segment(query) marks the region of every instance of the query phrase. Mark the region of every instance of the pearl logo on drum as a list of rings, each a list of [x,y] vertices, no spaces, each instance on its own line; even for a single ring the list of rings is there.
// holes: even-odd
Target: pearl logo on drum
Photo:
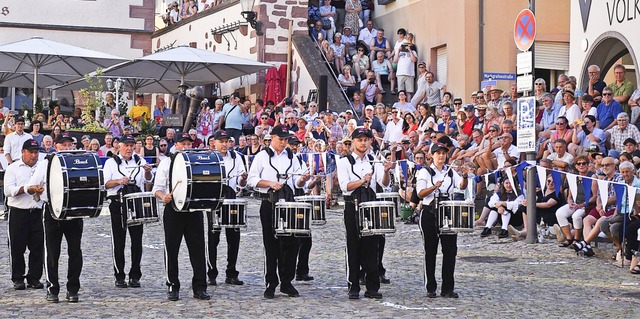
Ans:
[[[88,159],[83,160],[79,159],[75,159],[74,162],[74,164],[88,164]]]
[[[199,160],[210,160],[210,158],[211,157],[207,156],[198,155],[197,158]]]

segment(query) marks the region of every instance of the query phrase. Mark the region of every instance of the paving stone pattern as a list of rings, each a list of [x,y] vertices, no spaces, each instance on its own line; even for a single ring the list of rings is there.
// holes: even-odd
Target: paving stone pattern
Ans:
[[[300,298],[289,298],[277,291],[275,300],[263,299],[263,253],[257,200],[250,200],[248,230],[242,234],[239,262],[240,279],[246,281],[244,286],[224,285],[224,268],[226,264],[226,241],[220,239],[218,265],[221,274],[216,287],[209,286],[212,301],[193,300],[190,286],[192,273],[185,244],[180,251],[181,300],[174,302],[166,300],[163,259],[163,230],[159,223],[145,226],[144,243],[142,288],[115,288],[111,261],[110,220],[107,216],[86,220],[82,242],[84,259],[79,304],[70,304],[64,301],[64,287],[66,276],[66,244],[63,244],[60,273],[62,287],[60,304],[47,304],[44,290],[13,291],[11,284],[6,232],[0,232],[0,275],[1,280],[0,318],[204,318],[353,318],[360,317],[383,318],[581,318],[639,318],[640,277],[629,274],[628,270],[613,266],[607,259],[613,250],[610,245],[600,245],[597,257],[586,259],[556,246],[555,241],[532,245],[493,237],[479,238],[479,231],[459,235],[458,261],[456,267],[456,289],[461,299],[427,299],[423,281],[423,250],[418,226],[398,224],[396,236],[388,237],[384,261],[391,284],[381,286],[382,300],[359,299],[355,301],[347,299],[344,250],[345,244],[341,210],[327,211],[327,225],[313,229],[314,240],[310,261],[311,274],[316,280],[306,283],[293,283],[300,292]],[[6,227],[6,221],[1,221],[0,227]]]

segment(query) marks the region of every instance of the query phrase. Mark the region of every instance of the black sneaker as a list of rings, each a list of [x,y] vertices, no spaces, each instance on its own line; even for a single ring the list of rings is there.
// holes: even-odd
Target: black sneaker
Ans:
[[[501,229],[498,235],[498,238],[508,238],[509,236],[508,231],[504,229]]]
[[[364,294],[365,299],[366,298],[377,299],[382,299],[382,294],[376,291],[366,291]]]
[[[116,280],[115,283],[115,287],[122,288],[126,288],[128,287],[127,282],[123,279],[119,279],[121,280]]]
[[[310,276],[307,274],[303,275],[297,275],[295,279],[297,281],[313,281],[314,279],[314,277]]]
[[[359,291],[354,290],[350,290],[348,294],[350,300],[354,300],[359,299]]]
[[[459,295],[455,292],[441,292],[441,297],[448,298],[459,298]]]
[[[46,300],[51,303],[58,303],[59,301],[58,295],[53,293],[47,292]]]
[[[208,279],[208,285],[213,286],[217,286],[217,282],[215,278],[211,279],[212,278]]]
[[[480,235],[482,237],[487,237],[491,235],[492,233],[490,228],[486,227],[484,227],[484,228]]]
[[[67,292],[66,299],[68,302],[72,303],[76,303],[79,301],[79,297],[77,292]]]
[[[167,294],[167,299],[171,301],[178,301],[179,299],[179,291],[175,290],[173,291],[168,291]]]
[[[273,299],[275,296],[275,286],[269,285],[265,290],[263,296],[267,299]]]
[[[244,285],[244,282],[240,280],[237,278],[226,278],[225,281],[226,284],[237,285]]]
[[[280,289],[281,292],[289,296],[290,297],[299,297],[299,292],[290,284],[283,284]]]
[[[26,285],[25,285],[24,281],[14,281],[13,284],[13,289],[16,290],[24,290],[26,289]]]
[[[27,288],[36,289],[41,289],[44,287],[43,283],[42,283],[38,280],[27,280]]]
[[[128,286],[134,288],[140,288],[141,286],[139,279],[130,278],[128,282]]]
[[[204,300],[210,300],[211,298],[211,297],[206,291],[202,290],[203,291],[195,291],[193,296],[195,299]]]

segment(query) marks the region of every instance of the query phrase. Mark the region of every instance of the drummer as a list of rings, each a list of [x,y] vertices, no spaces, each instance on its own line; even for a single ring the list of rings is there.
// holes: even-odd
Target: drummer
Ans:
[[[366,273],[366,290],[364,296],[367,298],[382,299],[382,294],[378,292],[380,285],[380,280],[378,266],[378,245],[380,241],[380,235],[360,237],[356,204],[377,200],[375,191],[377,184],[385,187],[389,185],[390,179],[388,172],[393,168],[393,163],[389,162],[373,164],[374,157],[370,154],[373,135],[370,129],[358,128],[352,134],[353,153],[337,161],[337,170],[338,180],[345,199],[344,221],[346,230],[347,254],[347,269],[349,288],[349,299],[359,299],[360,286],[359,281],[359,270],[361,264]]]
[[[258,191],[262,200],[260,211],[260,218],[262,226],[263,240],[265,248],[265,279],[266,289],[263,295],[268,299],[274,298],[276,286],[281,283],[280,291],[291,297],[296,297],[300,294],[290,282],[294,279],[298,244],[297,238],[290,236],[274,237],[273,217],[275,201],[281,199],[292,202],[294,194],[293,189],[303,187],[310,177],[308,173],[301,175],[289,175],[293,173],[303,173],[299,161],[293,158],[293,152],[286,147],[290,132],[286,127],[279,125],[272,129],[271,133],[272,141],[270,146],[256,155],[252,163],[248,176],[248,185]],[[276,272],[278,267],[280,278]]]
[[[454,274],[457,249],[457,233],[440,234],[437,216],[437,207],[432,206],[437,196],[439,200],[448,200],[452,198],[453,190],[456,185],[461,189],[465,189],[467,185],[467,175],[461,176],[454,170],[444,165],[449,151],[444,144],[436,143],[431,145],[430,152],[434,161],[430,166],[422,168],[417,175],[416,189],[419,197],[423,199],[423,207],[420,218],[420,227],[424,242],[425,260],[425,286],[428,298],[436,298],[436,292],[437,284],[435,276],[436,257],[439,239],[442,243],[442,252],[443,256],[441,296],[447,298],[458,298],[458,294],[454,290]]]
[[[227,149],[229,137],[228,133],[223,130],[219,130],[212,135],[207,142],[210,148],[219,151],[224,161],[226,176],[228,178],[228,184],[224,186],[224,199],[232,199],[236,198],[236,186],[244,187],[246,185],[247,175],[244,163],[243,156],[235,151]],[[229,228],[225,228],[227,244],[227,263],[225,284],[242,285],[245,283],[238,279],[239,272],[237,271],[236,266],[239,249],[240,239],[240,233],[237,229]],[[214,230],[210,219],[214,215],[208,214],[208,272],[208,283],[213,286],[217,286],[216,277],[218,276],[217,263],[217,247],[220,241],[221,229]]]
[[[83,219],[79,218],[75,219],[59,220],[54,219],[48,205],[44,205],[43,213],[45,241],[45,268],[47,284],[47,291],[46,300],[52,303],[60,302],[58,296],[60,288],[58,277],[58,268],[62,237],[66,238],[69,258],[68,262],[67,291],[66,299],[70,302],[74,303],[79,301],[78,292],[80,288],[80,275],[82,270],[83,260],[81,248],[81,241],[83,229]],[[36,169],[27,184],[27,193],[40,196],[40,200],[47,201],[46,185],[47,179],[48,159],[38,162]],[[55,147],[57,152],[66,151],[72,146],[73,140],[68,133],[61,133],[56,139]]]
[[[203,216],[202,211],[180,213],[175,211],[172,204],[173,198],[169,183],[170,166],[172,161],[170,157],[165,157],[160,163],[157,169],[153,189],[154,196],[163,202],[164,206],[163,224],[165,235],[165,253],[166,283],[168,287],[167,298],[171,301],[179,301],[180,282],[178,276],[178,255],[183,236],[188,248],[190,260],[193,270],[192,286],[194,299],[208,300],[212,297],[207,293],[206,269],[204,239]],[[192,140],[188,133],[184,132],[178,136],[175,145],[176,151],[182,151],[191,148]],[[187,180],[180,183],[187,183]]]
[[[152,184],[153,177],[151,171],[152,167],[147,163],[145,159],[134,153],[135,139],[132,134],[125,134],[120,140],[120,152],[105,162],[103,171],[107,195],[107,199],[111,200],[109,207],[111,219],[113,264],[114,268],[115,286],[119,288],[131,287],[136,288],[140,287],[141,268],[143,224],[127,227],[126,223],[127,216],[121,212],[126,211],[126,204],[123,200],[122,196],[129,194],[142,192],[146,184]],[[125,248],[127,228],[131,239],[131,265],[128,284],[125,280]]]

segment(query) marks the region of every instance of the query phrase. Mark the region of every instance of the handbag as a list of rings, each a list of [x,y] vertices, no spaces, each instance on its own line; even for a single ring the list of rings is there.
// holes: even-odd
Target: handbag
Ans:
[[[221,122],[220,125],[220,130],[225,130],[226,128],[226,120],[227,116],[239,105],[235,105],[230,111],[223,115],[225,116],[220,119]]]

